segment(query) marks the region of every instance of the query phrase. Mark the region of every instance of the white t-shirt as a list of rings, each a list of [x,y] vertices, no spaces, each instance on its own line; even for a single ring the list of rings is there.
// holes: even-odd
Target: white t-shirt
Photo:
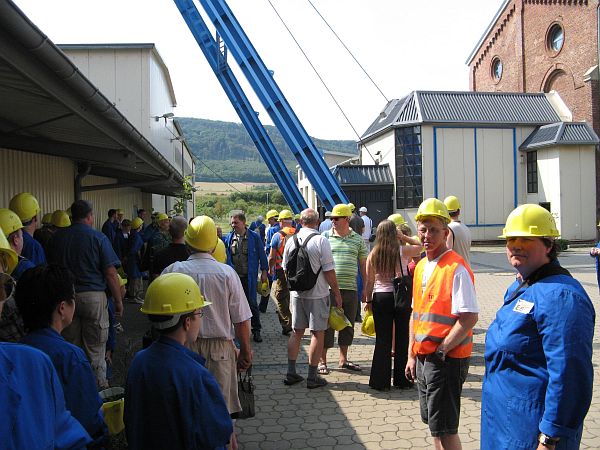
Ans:
[[[452,249],[458,253],[467,263],[470,267],[470,258],[471,236],[471,232],[467,226],[460,222],[453,221],[448,225],[449,227],[453,238],[451,239],[452,243]]]
[[[364,223],[364,227],[362,235],[363,239],[369,239],[371,235],[372,231],[372,220],[366,215],[360,217],[362,219]]]
[[[300,244],[304,242],[306,238],[312,234],[317,234],[311,238],[306,247],[308,253],[312,269],[315,274],[322,267],[314,287],[307,291],[290,291],[290,295],[299,298],[309,299],[312,298],[323,298],[329,296],[329,286],[323,272],[333,270],[335,267],[330,244],[328,239],[320,235],[317,230],[307,227],[302,227],[296,235]],[[283,255],[282,268],[286,268],[287,263],[290,252],[295,248],[295,243],[293,237],[289,237],[286,242]]]
[[[479,308],[476,297],[475,289],[468,270],[460,263],[454,273],[452,296],[452,306],[451,313],[457,315],[461,313],[479,313]],[[432,261],[426,260],[422,278],[422,292],[424,292],[427,283],[441,257],[447,253],[447,251]]]

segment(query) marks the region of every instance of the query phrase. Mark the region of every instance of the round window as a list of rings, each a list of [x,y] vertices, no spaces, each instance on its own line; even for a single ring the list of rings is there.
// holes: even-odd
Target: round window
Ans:
[[[548,33],[548,37],[547,46],[550,51],[554,52],[558,52],[562,49],[564,42],[564,30],[560,24],[553,24],[550,29]]]
[[[501,79],[503,72],[503,65],[502,61],[498,58],[494,58],[492,62],[492,76],[495,81],[499,81]]]

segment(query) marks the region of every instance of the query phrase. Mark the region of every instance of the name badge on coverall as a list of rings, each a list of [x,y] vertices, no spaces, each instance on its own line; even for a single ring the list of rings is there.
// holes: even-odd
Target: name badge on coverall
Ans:
[[[519,299],[513,309],[513,311],[518,312],[524,314],[528,314],[532,309],[534,305],[534,303],[532,302],[526,301],[522,299]]]

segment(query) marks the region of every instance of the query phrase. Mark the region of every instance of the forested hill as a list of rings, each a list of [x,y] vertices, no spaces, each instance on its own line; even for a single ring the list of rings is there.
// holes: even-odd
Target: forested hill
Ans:
[[[177,118],[178,122],[182,128],[187,144],[199,161],[196,166],[196,180],[207,181],[222,181],[217,174],[227,181],[239,181],[270,182],[274,181],[259,153],[243,125],[238,123],[217,121],[193,118]],[[266,130],[286,165],[295,177],[296,173],[296,160],[276,127],[270,126],[265,126]],[[346,153],[351,157],[357,154],[356,142],[348,140],[324,140],[313,138],[315,145],[323,151],[332,151]]]

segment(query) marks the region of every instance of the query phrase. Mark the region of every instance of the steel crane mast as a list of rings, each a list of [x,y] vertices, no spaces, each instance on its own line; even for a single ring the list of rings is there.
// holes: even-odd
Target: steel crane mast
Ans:
[[[306,207],[306,203],[300,194],[295,183],[236,79],[226,61],[227,49],[229,50],[291,150],[325,207],[330,210],[338,203],[348,203],[348,199],[324,161],[323,157],[304,128],[240,25],[225,0],[199,0],[202,6],[217,30],[217,39],[213,38],[200,15],[192,0],[174,0],[175,3],[233,105],[291,207],[297,212]],[[221,37],[227,48],[222,51],[218,41]]]

